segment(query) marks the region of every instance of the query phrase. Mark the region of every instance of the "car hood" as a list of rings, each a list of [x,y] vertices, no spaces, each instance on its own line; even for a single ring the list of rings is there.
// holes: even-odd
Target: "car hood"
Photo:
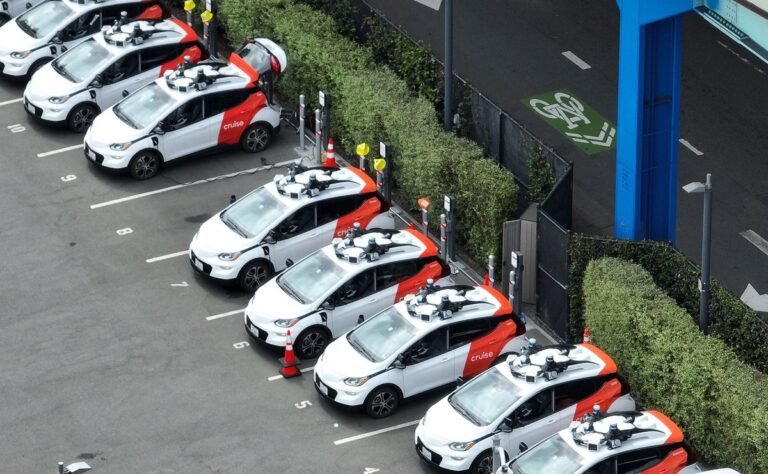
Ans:
[[[14,20],[9,21],[0,28],[0,52],[7,54],[14,51],[26,51],[37,47],[47,42],[47,38],[33,38],[22,31]]]
[[[67,95],[82,89],[82,84],[71,82],[55,71],[50,62],[39,69],[33,76],[29,83],[27,90],[28,98],[35,101],[42,100],[46,100],[51,97]]]
[[[315,310],[316,306],[313,304],[306,305],[299,302],[283,291],[277,284],[277,278],[273,278],[265,284],[257,289],[246,310],[248,317],[255,323],[270,323],[280,319],[290,319],[305,315]]]
[[[424,423],[421,427],[419,435],[427,445],[445,444],[453,442],[465,442],[475,440],[485,435],[491,430],[491,426],[477,426],[468,420],[454,409],[448,401],[448,396],[438,402],[429,409],[426,414]]]
[[[202,224],[193,245],[195,253],[201,257],[213,257],[225,252],[235,252],[242,251],[253,245],[254,239],[248,239],[244,238],[228,227],[220,218],[220,214],[216,214],[208,220]]]
[[[106,147],[114,143],[121,143],[135,140],[146,135],[149,130],[138,130],[131,127],[121,120],[114,114],[113,109],[111,107],[95,118],[89,130],[88,137],[90,146],[95,147]]]
[[[324,380],[329,382],[340,381],[349,377],[361,377],[368,376],[382,369],[384,364],[382,363],[371,362],[354,349],[349,343],[345,334],[329,344],[318,362],[316,370],[320,370]]]

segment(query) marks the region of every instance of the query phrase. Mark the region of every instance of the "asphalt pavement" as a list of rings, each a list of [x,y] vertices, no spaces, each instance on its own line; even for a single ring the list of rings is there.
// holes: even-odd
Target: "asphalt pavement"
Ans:
[[[617,104],[619,9],[613,0],[582,0],[578,2],[555,0],[454,1],[454,65],[458,73],[574,164],[574,231],[612,236],[615,180],[615,149],[589,156],[523,104],[523,99],[554,90],[567,89],[615,124]],[[704,180],[706,173],[712,173],[714,190],[712,248],[712,274],[739,297],[749,282],[761,293],[768,293],[768,162],[764,157],[768,148],[768,67],[693,13],[685,17],[681,133],[678,184]],[[438,57],[443,58],[443,6],[438,13],[424,4],[412,0],[366,0],[415,37],[430,44]],[[702,196],[686,194],[680,189],[678,199],[677,246],[697,264],[701,256]]]

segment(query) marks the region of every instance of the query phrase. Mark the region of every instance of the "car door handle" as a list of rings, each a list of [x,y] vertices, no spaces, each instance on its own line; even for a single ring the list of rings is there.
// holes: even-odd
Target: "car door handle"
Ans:
[[[556,420],[553,418],[546,422],[547,425],[553,424]]]
[[[321,234],[319,233],[321,232],[315,232],[317,233],[313,233],[308,236],[310,237],[316,237]]]
[[[447,356],[447,357],[442,358],[440,361],[440,362],[444,362],[448,361],[450,357]]]
[[[372,297],[367,300],[368,303],[373,303],[379,300],[378,299],[377,297]]]

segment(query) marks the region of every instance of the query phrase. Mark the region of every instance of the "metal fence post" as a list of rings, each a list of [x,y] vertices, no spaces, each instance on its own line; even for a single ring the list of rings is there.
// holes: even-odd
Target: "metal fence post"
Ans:
[[[429,210],[428,212],[428,207],[422,207],[422,221],[423,231],[424,235],[428,235],[428,216]]]
[[[391,203],[392,181],[392,171],[394,164],[393,154],[391,146],[385,142],[380,142],[379,147],[379,155],[385,160],[386,164],[383,173],[384,173],[383,177],[384,185],[383,196],[388,203]]]
[[[321,91],[319,93],[319,103],[322,108],[321,110],[322,128],[322,145],[324,149],[327,149],[329,139],[331,135],[331,129],[330,124],[331,116],[331,95]]]
[[[440,253],[443,258],[447,258],[447,221],[446,216],[443,212],[440,216]]]
[[[454,198],[450,196],[444,196],[444,208],[447,213],[446,216],[446,223],[447,227],[446,231],[447,235],[447,258],[452,261],[455,260],[455,244],[456,222],[456,203]]]
[[[496,260],[494,255],[489,255],[488,260],[488,272],[489,282],[490,286],[494,286],[495,282],[495,268]]]
[[[305,149],[305,107],[306,107],[304,94],[300,94],[299,101],[299,125],[300,147],[303,152]]]
[[[321,114],[320,109],[315,109],[315,134],[314,155],[315,162],[318,166],[321,161],[321,124]]]

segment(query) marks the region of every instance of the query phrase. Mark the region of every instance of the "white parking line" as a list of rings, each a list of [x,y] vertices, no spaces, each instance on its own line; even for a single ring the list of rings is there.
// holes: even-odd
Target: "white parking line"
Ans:
[[[76,145],[59,149],[41,153],[38,153],[37,156],[39,158],[50,156],[70,151],[79,149],[83,149],[84,145],[80,144]]]
[[[160,256],[147,259],[146,262],[149,263],[153,263],[155,262],[169,259],[182,256],[187,255],[189,251],[187,250],[186,250],[174,253]]]
[[[206,321],[210,321],[230,316],[238,314],[245,313],[244,312],[246,308],[242,308],[242,309],[237,310],[210,316],[206,317]]]
[[[272,381],[278,380],[284,378],[283,376],[278,374],[278,375],[268,377],[267,380],[271,382]],[[303,373],[307,372],[314,371],[314,366],[306,368],[299,370]]]
[[[4,101],[5,102],[0,102],[0,107],[11,104],[21,102],[23,99],[23,97],[15,99]]]
[[[297,160],[293,159],[277,163],[273,165],[264,166],[213,177],[163,188],[152,191],[125,197],[92,205],[89,208],[96,209],[122,203],[154,195],[210,182],[231,178],[245,174],[249,174],[287,165],[295,162]]]
[[[346,438],[340,440],[334,441],[334,445],[340,445],[366,438],[374,436],[391,431],[400,429],[418,424],[420,420],[413,421],[374,431]]]
[[[740,233],[740,235],[750,242],[762,252],[768,256],[768,242],[757,233],[750,229],[746,231]]]
[[[583,70],[591,69],[591,66],[580,58],[577,55],[570,51],[566,51],[561,53],[564,56],[576,65]]]
[[[705,154],[699,150],[692,145],[691,143],[686,140],[681,138],[679,141],[680,143],[691,151],[696,155],[698,156],[702,156]]]

